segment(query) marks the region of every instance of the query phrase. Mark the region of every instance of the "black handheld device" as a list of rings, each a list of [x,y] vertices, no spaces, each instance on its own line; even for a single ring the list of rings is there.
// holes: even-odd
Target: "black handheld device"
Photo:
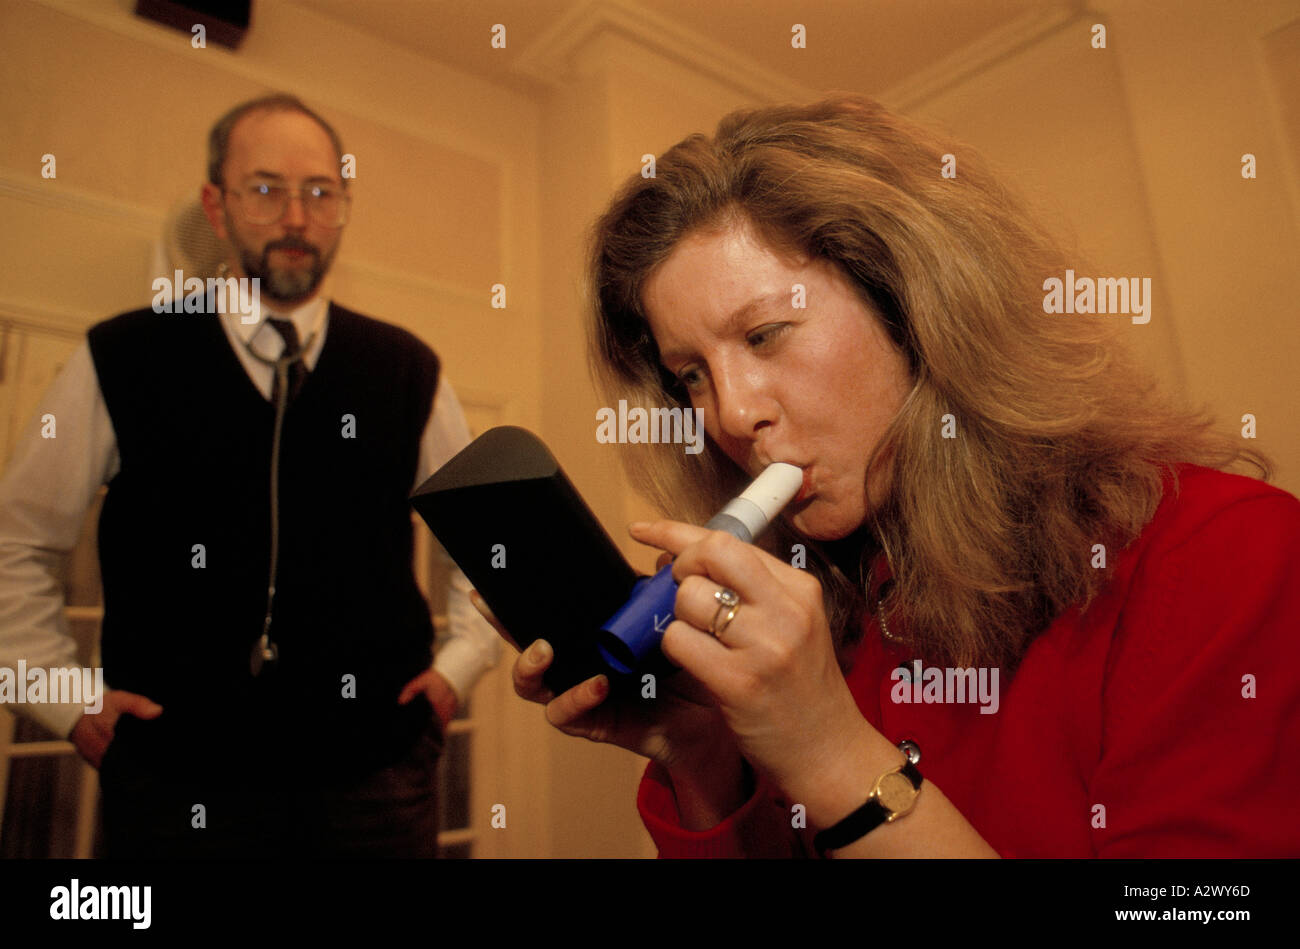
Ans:
[[[556,695],[598,673],[611,674],[598,649],[601,627],[626,602],[638,577],[541,440],[525,429],[506,425],[484,432],[415,490],[410,502],[522,650],[537,638],[545,638],[554,648],[554,661],[543,678]],[[620,691],[628,686],[611,676],[611,686]]]

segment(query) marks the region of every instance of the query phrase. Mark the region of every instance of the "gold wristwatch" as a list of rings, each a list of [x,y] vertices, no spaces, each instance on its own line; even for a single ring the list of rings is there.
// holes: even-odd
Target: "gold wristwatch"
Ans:
[[[919,794],[923,778],[916,766],[920,759],[920,747],[912,740],[905,740],[898,746],[905,756],[904,764],[882,774],[873,785],[865,803],[833,826],[819,832],[813,840],[819,855],[825,856],[828,851],[842,848],[864,836],[881,824],[895,821],[912,811]]]

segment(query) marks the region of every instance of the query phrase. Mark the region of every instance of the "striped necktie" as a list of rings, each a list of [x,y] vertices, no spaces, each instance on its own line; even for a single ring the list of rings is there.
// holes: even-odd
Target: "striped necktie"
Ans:
[[[284,341],[284,348],[280,358],[291,358],[300,354],[301,346],[295,326],[292,322],[284,319],[270,318],[269,323],[280,334]],[[288,402],[292,403],[297,397],[306,379],[307,371],[304,360],[300,358],[289,364],[287,376],[289,385]],[[275,403],[279,395],[279,376],[277,372],[273,383],[271,401]]]

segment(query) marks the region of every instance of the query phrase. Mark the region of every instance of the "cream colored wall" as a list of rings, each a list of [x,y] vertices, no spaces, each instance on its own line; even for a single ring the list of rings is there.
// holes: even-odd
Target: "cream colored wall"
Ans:
[[[543,105],[541,199],[545,238],[542,250],[544,333],[542,355],[546,400],[542,409],[548,442],[579,490],[616,540],[623,520],[618,476],[594,439],[596,399],[586,370],[581,281],[581,262],[584,228],[596,212],[601,188],[592,186],[593,168],[599,168],[606,147],[608,118],[600,87],[585,87],[552,96]],[[552,782],[551,807],[547,815],[551,855],[562,857],[621,857],[644,852],[644,836],[634,810],[637,758],[619,748],[576,740],[553,731],[546,735],[545,744]]]
[[[1109,1],[1099,5],[1124,41],[1115,46],[1125,78],[1131,125],[1150,205],[1159,257],[1186,364],[1189,396],[1214,407],[1232,429],[1240,429],[1243,413],[1253,413],[1258,421],[1260,446],[1275,456],[1279,466],[1278,485],[1300,494],[1300,419],[1297,415],[1296,365],[1300,358],[1295,281],[1300,272],[1300,200],[1294,144],[1298,136],[1294,111],[1288,138],[1276,92],[1294,98],[1300,88],[1300,58],[1268,61],[1274,33],[1288,24],[1292,52],[1300,22],[1300,2],[1221,4],[1200,0],[1163,8]],[[1256,155],[1259,178],[1247,181],[1241,175],[1243,153]]]
[[[1079,276],[1152,276],[1152,320],[1146,324],[1133,324],[1127,318],[1097,317],[1127,324],[1122,335],[1173,391],[1183,391],[1186,381],[1170,305],[1168,283],[1161,271],[1147,197],[1141,181],[1140,162],[1125,108],[1123,77],[1116,56],[1090,48],[1089,19],[1073,19],[1018,54],[1004,57],[966,82],[910,106],[911,114],[944,128],[992,161],[1008,184],[1022,194],[1039,217],[1075,249]],[[955,153],[961,175],[961,148]]]
[[[651,510],[626,484],[616,445],[596,443],[596,409],[601,406],[582,358],[585,354],[585,289],[582,282],[589,229],[616,188],[629,176],[640,173],[644,154],[658,154],[690,132],[711,127],[729,110],[760,101],[754,93],[720,82],[629,37],[625,32],[597,24],[569,49],[540,65],[556,80],[544,101],[542,198],[546,237],[543,248],[546,325],[543,360],[546,383],[545,429],[558,456],[564,460],[579,488],[638,570],[652,572],[657,553],[632,543],[624,530],[629,521],[651,517]],[[655,852],[632,807],[645,759],[609,746],[560,739],[551,742],[550,759],[558,793],[563,774],[583,787],[581,796],[554,794],[552,816],[554,856],[649,856]]]
[[[1022,191],[1047,211],[1048,221],[1076,239],[1082,274],[1152,277],[1154,301],[1149,324],[1123,326],[1123,334],[1155,375],[1193,403],[1207,406],[1225,431],[1240,433],[1244,413],[1256,415],[1259,446],[1278,462],[1276,484],[1300,494],[1300,421],[1295,412],[1294,367],[1300,355],[1293,282],[1300,269],[1300,217],[1294,153],[1299,115],[1283,106],[1300,90],[1300,61],[1283,53],[1300,47],[1300,3],[1225,4],[1216,0],[1158,0],[1137,4],[1117,1],[1092,3],[1093,12],[1063,18],[1049,33],[946,87],[934,80],[935,92],[904,90],[904,104],[917,115],[934,119],[1002,165]],[[1241,156],[1249,151],[1258,158],[1259,178],[1242,179]],[[1093,23],[1107,26],[1107,49],[1091,47]]]

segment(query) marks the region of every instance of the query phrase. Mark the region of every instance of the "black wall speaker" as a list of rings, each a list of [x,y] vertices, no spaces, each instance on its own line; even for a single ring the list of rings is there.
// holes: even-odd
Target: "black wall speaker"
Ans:
[[[135,11],[137,15],[173,28],[192,36],[194,25],[203,24],[207,40],[232,48],[238,48],[250,26],[252,0],[189,0],[185,3],[174,0],[137,0]]]

